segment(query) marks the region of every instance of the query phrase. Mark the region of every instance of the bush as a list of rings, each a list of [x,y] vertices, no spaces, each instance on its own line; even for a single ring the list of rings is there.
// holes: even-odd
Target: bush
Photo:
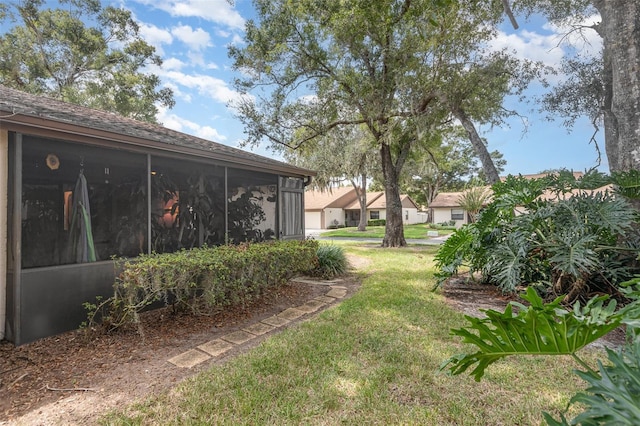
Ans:
[[[345,273],[348,267],[348,261],[342,248],[335,245],[320,245],[317,250],[318,266],[310,272],[311,275],[324,278],[325,279],[330,279],[334,277]]]
[[[442,245],[436,257],[437,275],[441,283],[463,266],[468,266],[471,273],[480,271],[483,281],[497,285],[505,292],[513,293],[521,285],[535,283],[544,296],[550,299],[558,295],[566,295],[564,302],[570,303],[580,298],[585,300],[590,292],[615,292],[617,286],[638,271],[633,258],[637,248],[634,226],[636,211],[623,197],[608,193],[581,191],[580,182],[558,182],[548,179],[532,179],[508,177],[506,181],[493,184],[494,200],[480,213],[477,221],[458,230]],[[557,194],[557,198],[541,197],[544,193]]]
[[[385,226],[386,224],[386,220],[384,219],[372,219],[367,222],[367,226]]]
[[[297,274],[304,273],[316,267],[318,242],[313,240],[298,241],[276,241],[272,242],[197,248],[173,253],[145,255],[120,263],[121,271],[114,285],[114,296],[98,306],[90,305],[93,313],[107,311],[103,316],[103,323],[114,328],[130,323],[137,323],[139,312],[158,302],[178,308],[188,308],[195,312],[212,312],[225,306],[246,302],[259,295],[268,288],[280,286]]]

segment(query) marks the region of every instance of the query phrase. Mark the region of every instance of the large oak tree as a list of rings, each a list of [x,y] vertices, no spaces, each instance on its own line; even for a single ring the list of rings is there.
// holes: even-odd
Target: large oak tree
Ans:
[[[502,9],[491,8],[495,4],[478,1],[416,0],[345,1],[323,0],[254,0],[258,19],[246,23],[246,47],[231,47],[230,53],[237,69],[246,77],[237,81],[237,88],[252,94],[236,107],[246,128],[248,143],[258,143],[265,139],[294,149],[320,137],[336,127],[365,126],[380,157],[387,207],[387,220],[383,246],[402,246],[406,244],[403,234],[399,181],[404,164],[413,149],[445,122],[457,118],[467,131],[490,181],[496,181],[498,176],[485,145],[475,131],[474,120],[483,122],[493,120],[505,111],[501,109],[502,98],[511,88],[509,82],[518,69],[513,60],[501,54],[483,55],[479,48],[494,35],[494,25],[501,16]],[[357,116],[344,119],[341,108],[357,112]]]

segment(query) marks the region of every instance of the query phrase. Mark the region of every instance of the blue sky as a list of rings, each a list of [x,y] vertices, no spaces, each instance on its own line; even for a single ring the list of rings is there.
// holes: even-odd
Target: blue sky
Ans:
[[[239,96],[232,86],[234,75],[227,53],[229,43],[242,45],[244,22],[254,16],[251,0],[235,0],[232,6],[227,0],[103,0],[103,3],[130,9],[140,24],[143,37],[155,47],[164,60],[163,67],[151,70],[160,76],[164,85],[174,90],[176,105],[172,110],[161,110],[158,118],[166,127],[236,147],[243,138],[243,128],[227,104]],[[593,144],[589,144],[593,129],[587,120],[580,120],[570,134],[562,125],[562,120],[546,121],[542,115],[532,110],[537,107],[533,104],[527,105],[508,99],[507,107],[518,111],[527,122],[527,133],[521,117],[509,121],[510,126],[498,128],[481,127],[482,136],[489,140],[489,148],[501,151],[507,161],[505,173],[536,173],[545,169],[563,167],[581,171],[596,165],[597,154]],[[565,44],[559,45],[564,29],[551,26],[538,17],[527,22],[519,17],[520,30],[514,31],[507,22],[498,36],[491,44],[496,49],[507,47],[519,56],[542,61],[549,65],[557,65],[564,54],[572,49]],[[595,32],[586,33],[587,40],[571,39],[579,50],[598,51],[600,43]],[[542,88],[534,84],[526,95],[531,99],[543,92]],[[258,154],[272,156],[265,146],[252,149]],[[604,135],[599,134],[597,139],[604,156]],[[606,157],[600,170],[607,171]]]

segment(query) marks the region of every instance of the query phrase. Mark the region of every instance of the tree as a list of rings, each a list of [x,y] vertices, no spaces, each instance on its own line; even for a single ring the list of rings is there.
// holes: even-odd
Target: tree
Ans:
[[[568,85],[561,86],[556,94],[573,93],[574,95],[567,97],[568,102],[556,104],[557,110],[564,110],[570,118],[577,112],[589,115],[595,123],[594,117],[601,118],[604,124],[605,146],[611,172],[621,172],[640,169],[640,122],[638,118],[640,114],[640,74],[637,70],[640,62],[640,37],[636,36],[640,28],[640,6],[634,1],[598,0],[527,0],[514,4],[515,10],[527,13],[542,12],[553,22],[569,24],[578,29],[586,28],[580,22],[597,12],[601,18],[601,22],[587,27],[594,30],[602,37],[603,45],[602,57],[589,58],[585,61],[573,60],[564,66],[576,69]],[[582,97],[576,97],[575,93],[579,93]],[[555,96],[556,101],[563,98]]]
[[[77,104],[118,113],[124,116],[155,123],[156,103],[169,107],[174,106],[173,93],[169,88],[158,89],[160,81],[158,76],[141,71],[148,65],[161,65],[162,61],[153,48],[140,37],[138,25],[133,19],[129,11],[112,7],[102,8],[99,0],[62,0],[58,2],[65,7],[54,9],[44,8],[45,0],[22,0],[6,6],[0,13],[0,21],[10,29],[0,36],[0,83],[27,92],[46,95]]]
[[[235,68],[247,76],[236,81],[237,89],[252,94],[238,104],[239,117],[245,125],[248,143],[258,143],[264,139],[296,149],[338,127],[365,126],[375,149],[379,151],[387,206],[387,219],[383,247],[406,245],[403,234],[399,180],[410,153],[439,126],[455,117],[465,125],[490,180],[499,178],[483,143],[478,144],[472,120],[485,121],[500,115],[502,98],[511,88],[508,83],[514,72],[514,61],[501,54],[489,57],[480,53],[480,45],[493,36],[494,28],[489,22],[495,23],[501,14],[485,2],[419,1],[390,0],[371,2],[352,0],[343,2],[306,0],[296,2],[255,0],[258,22],[248,21],[246,31],[247,46],[230,48]],[[345,107],[358,115],[346,120],[338,113]]]
[[[430,204],[439,192],[455,192],[460,191],[469,186],[489,184],[487,179],[473,147],[463,134],[464,130],[459,127],[454,127],[449,131],[445,130],[442,141],[432,146],[427,146],[415,151],[407,162],[401,186],[403,192],[409,194],[413,200],[419,204],[426,205]],[[498,173],[503,172],[506,162],[499,151],[494,150],[489,154]]]
[[[376,164],[376,152],[372,149],[366,130],[356,126],[342,129],[336,129],[296,150],[284,150],[285,159],[296,165],[318,171],[312,183],[317,188],[321,190],[329,190],[336,184],[349,181],[354,188],[360,205],[360,218],[358,226],[358,231],[365,231],[367,223],[366,211],[367,207],[366,195],[367,179],[371,175]]]

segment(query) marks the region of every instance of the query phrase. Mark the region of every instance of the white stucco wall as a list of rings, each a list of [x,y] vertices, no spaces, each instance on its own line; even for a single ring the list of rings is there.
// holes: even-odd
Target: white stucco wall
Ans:
[[[377,219],[386,219],[386,209],[369,209],[371,210],[367,210],[367,220],[372,220],[371,217],[371,213],[372,211],[376,211],[379,212],[379,218]]]
[[[432,222],[436,224],[447,222],[451,221],[451,208],[432,208],[433,214],[433,218]],[[466,212],[463,220],[456,220],[456,227],[461,227],[462,225],[467,223],[466,218]]]
[[[402,209],[403,219],[403,224],[412,224],[423,223],[423,222],[419,216],[416,208],[404,208]]]
[[[337,221],[337,225],[344,225],[345,221],[345,214],[343,208],[329,208],[325,210],[325,222],[323,228],[327,228],[335,224],[333,220]]]

